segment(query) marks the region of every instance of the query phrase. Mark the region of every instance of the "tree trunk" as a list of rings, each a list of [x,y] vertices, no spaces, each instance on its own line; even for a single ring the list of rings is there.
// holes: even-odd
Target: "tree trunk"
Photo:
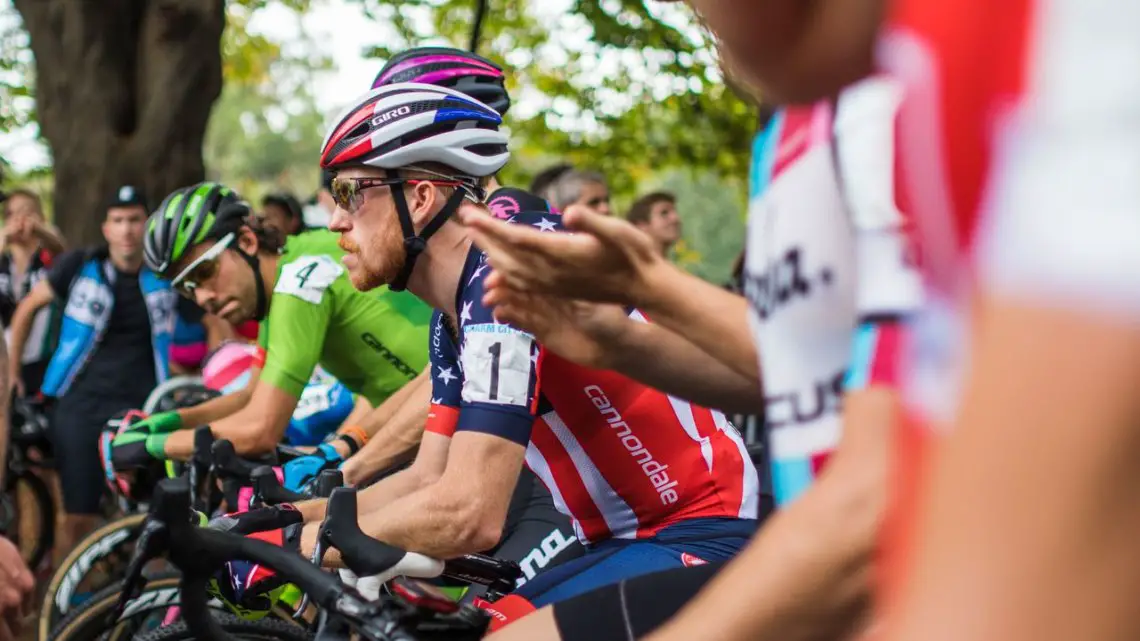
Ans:
[[[56,223],[72,246],[102,241],[101,227],[108,200],[118,186],[126,184],[142,186],[153,210],[170,190],[204,179],[202,145],[211,108],[220,93],[222,82],[220,43],[225,21],[224,0],[13,0],[28,30],[35,61],[38,122],[52,152],[55,178],[54,210]]]

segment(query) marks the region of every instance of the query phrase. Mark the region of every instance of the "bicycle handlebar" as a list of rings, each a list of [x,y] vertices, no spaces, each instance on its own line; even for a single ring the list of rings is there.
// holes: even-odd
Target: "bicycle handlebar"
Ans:
[[[273,467],[263,465],[254,469],[250,478],[253,485],[255,501],[259,501],[268,505],[276,505],[284,503],[294,503],[306,500],[310,497],[304,493],[294,492],[283,487]]]
[[[337,469],[325,470],[320,472],[316,480],[313,490],[313,494],[314,498],[329,498],[335,489],[344,485],[344,479],[343,472]]]
[[[432,578],[442,575],[482,585],[504,593],[512,590],[515,582],[521,574],[519,566],[515,563],[480,554],[466,554],[451,560],[442,561],[420,554],[403,550],[366,535],[359,527],[356,488],[339,487],[333,490],[326,508],[326,515],[318,533],[318,545],[314,555],[320,557],[323,547],[334,547],[339,551],[346,567],[359,577],[379,576],[382,582],[394,576],[404,576],[420,578]]]
[[[441,562],[426,556],[410,553],[368,536],[361,531],[358,520],[355,488],[340,487],[333,490],[326,508],[326,515],[318,533],[318,540],[326,546],[331,546],[340,551],[345,566],[358,576],[369,576],[388,573],[402,565],[412,566],[421,571],[420,578],[433,578],[439,574],[443,566]],[[416,575],[406,571],[397,573]]]
[[[250,479],[254,471],[266,463],[260,462],[253,462],[238,456],[232,442],[223,439],[215,441],[211,447],[211,454],[213,466],[217,475],[221,478],[235,478],[245,480]]]
[[[190,507],[189,485],[184,478],[162,480],[156,488],[149,517],[165,529],[169,560],[182,571],[182,612],[187,625],[197,638],[227,641],[234,639],[214,621],[208,609],[207,587],[211,577],[228,560],[241,558],[273,568],[309,596],[314,603],[348,620],[363,637],[376,641],[415,641],[412,637],[398,628],[399,613],[392,615],[391,608],[398,607],[394,602],[368,603],[353,589],[342,584],[336,577],[308,563],[305,559],[282,548],[257,540],[230,533],[195,527],[187,519]]]

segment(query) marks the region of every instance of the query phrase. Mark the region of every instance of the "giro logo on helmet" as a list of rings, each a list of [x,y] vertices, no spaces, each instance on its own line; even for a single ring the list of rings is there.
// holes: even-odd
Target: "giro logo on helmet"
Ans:
[[[382,124],[396,117],[407,115],[411,113],[411,106],[404,105],[388,111],[373,118],[371,124],[375,126]]]

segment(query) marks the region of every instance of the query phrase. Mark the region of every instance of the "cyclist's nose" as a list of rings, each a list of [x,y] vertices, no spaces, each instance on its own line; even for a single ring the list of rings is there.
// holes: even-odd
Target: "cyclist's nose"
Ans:
[[[345,210],[338,205],[332,214],[328,226],[329,230],[342,233],[352,230],[351,218]]]
[[[195,303],[200,307],[212,313],[215,311],[210,309],[212,303],[216,298],[216,294],[208,289],[199,286],[194,288],[193,293]]]

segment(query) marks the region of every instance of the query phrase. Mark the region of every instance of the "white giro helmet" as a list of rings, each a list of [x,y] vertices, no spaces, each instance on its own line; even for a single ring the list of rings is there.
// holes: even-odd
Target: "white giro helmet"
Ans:
[[[493,175],[505,165],[509,157],[507,136],[499,130],[503,119],[494,109],[464,94],[449,88],[419,83],[397,83],[374,89],[356,100],[340,114],[324,140],[321,153],[321,168],[335,169],[351,165],[364,165],[385,169],[397,169],[423,163],[438,163],[452,168],[461,175],[479,178]]]

